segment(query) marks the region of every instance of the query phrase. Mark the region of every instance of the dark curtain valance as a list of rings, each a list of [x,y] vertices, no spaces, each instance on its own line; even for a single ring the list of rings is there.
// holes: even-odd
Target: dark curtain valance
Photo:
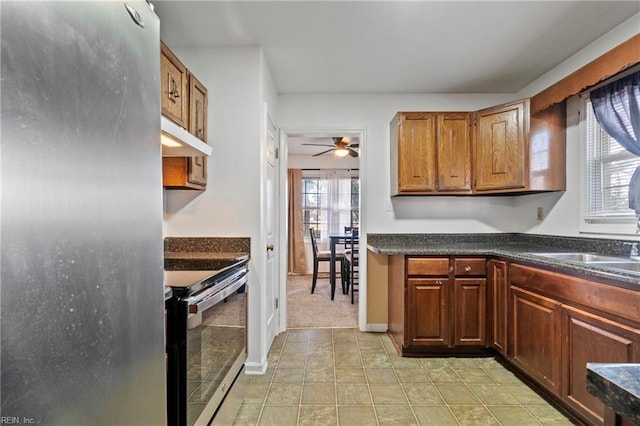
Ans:
[[[636,156],[640,156],[640,89],[639,85],[640,79],[640,70],[591,92],[590,97],[596,118],[599,123],[606,132],[628,151]],[[631,178],[629,186],[629,207],[640,216],[640,167],[638,167]]]

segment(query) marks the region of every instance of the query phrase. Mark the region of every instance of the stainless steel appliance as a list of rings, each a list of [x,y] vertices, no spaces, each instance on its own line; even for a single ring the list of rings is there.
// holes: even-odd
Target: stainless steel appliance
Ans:
[[[248,274],[247,257],[220,270],[165,271],[165,284],[173,289],[173,297],[167,303],[168,403],[169,425],[208,425],[239,372],[246,358],[246,293]]]
[[[166,399],[163,312],[163,287],[162,192],[160,130],[159,20],[146,1],[121,2],[51,1],[40,2],[0,1],[1,60],[0,237],[1,421],[52,425],[166,425]]]

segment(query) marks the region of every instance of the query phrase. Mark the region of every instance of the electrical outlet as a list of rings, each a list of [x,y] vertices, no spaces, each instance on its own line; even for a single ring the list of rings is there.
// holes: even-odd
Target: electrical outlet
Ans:
[[[536,217],[538,221],[542,221],[544,218],[544,208],[542,207],[537,207],[536,212]]]

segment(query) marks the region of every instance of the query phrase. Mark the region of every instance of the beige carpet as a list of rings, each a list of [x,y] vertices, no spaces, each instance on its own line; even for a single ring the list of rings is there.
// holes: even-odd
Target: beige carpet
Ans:
[[[287,316],[288,328],[310,328],[333,327],[358,327],[358,292],[355,293],[355,303],[351,305],[351,294],[343,295],[339,279],[337,280],[335,298],[331,302],[330,295],[330,286],[328,278],[318,278],[314,294],[310,294],[312,275],[289,275],[287,282]]]

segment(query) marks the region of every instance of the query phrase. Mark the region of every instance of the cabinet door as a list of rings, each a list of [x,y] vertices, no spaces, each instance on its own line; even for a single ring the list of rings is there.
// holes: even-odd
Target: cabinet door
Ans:
[[[204,142],[207,143],[207,110],[208,104],[207,90],[193,75],[189,73],[189,132]],[[190,157],[188,163],[188,182],[195,185],[206,186],[207,182],[207,159],[205,155],[200,157]]]
[[[398,145],[398,192],[428,192],[435,191],[436,149],[436,114],[428,113],[403,113],[401,117]]]
[[[560,394],[561,373],[560,366],[561,355],[560,338],[560,304],[552,299],[521,289],[512,285],[511,290],[512,317],[511,350],[513,362],[536,381],[556,394]]]
[[[187,129],[187,110],[188,106],[187,101],[188,86],[187,79],[187,72],[185,67],[181,62],[165,44],[161,42],[161,98],[162,114],[183,128]]]
[[[449,304],[449,288],[447,278],[408,278],[407,310],[406,337],[405,342],[410,345],[427,346],[450,346],[451,341],[450,324],[448,308]]]
[[[193,74],[189,73],[189,132],[204,142],[207,143],[207,117],[208,99],[207,90]]]
[[[631,363],[640,361],[640,330],[581,310],[569,307],[563,307],[563,363],[563,382],[562,397],[569,405],[595,424],[603,424],[605,417],[605,406],[599,399],[589,393],[586,388],[586,366],[587,362],[612,363]]]
[[[528,100],[500,106],[480,111],[477,114],[474,165],[474,186],[476,191],[519,189],[525,188],[528,171],[528,158],[527,154],[528,138]]]
[[[467,345],[482,346],[486,344],[486,278],[456,278],[454,281],[454,308],[453,310],[455,318],[454,335],[454,345]]]
[[[508,314],[508,272],[507,263],[504,261],[490,260],[488,264],[489,296],[490,304],[491,338],[493,348],[505,356],[507,353],[507,344],[508,340],[507,336]]]
[[[206,186],[207,182],[207,158],[204,156],[200,156],[198,157],[189,157],[188,166],[188,170],[187,179],[190,184],[201,186]]]
[[[471,191],[471,115],[468,113],[445,113],[438,115],[438,156],[437,160],[438,164],[438,191]]]

